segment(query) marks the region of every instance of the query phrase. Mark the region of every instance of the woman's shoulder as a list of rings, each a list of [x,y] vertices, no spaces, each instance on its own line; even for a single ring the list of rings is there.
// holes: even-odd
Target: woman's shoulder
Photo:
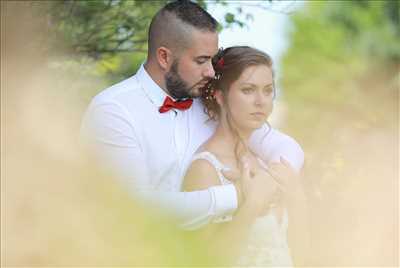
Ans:
[[[200,151],[196,152],[192,159],[192,161],[185,175],[184,181],[183,188],[186,191],[203,190],[215,185],[220,185],[219,174],[219,168],[213,156],[213,154],[207,151]]]

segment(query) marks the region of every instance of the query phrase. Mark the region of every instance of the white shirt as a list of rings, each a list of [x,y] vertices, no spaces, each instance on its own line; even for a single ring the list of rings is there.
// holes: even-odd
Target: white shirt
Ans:
[[[191,192],[181,192],[182,180],[194,154],[198,147],[210,137],[215,129],[216,123],[208,120],[200,100],[196,99],[190,109],[184,111],[174,110],[164,113],[159,113],[159,108],[167,95],[152,79],[142,65],[135,75],[99,93],[92,101],[88,108],[82,123],[82,135],[94,148],[101,159],[124,183],[131,191],[150,204],[155,205],[177,218],[182,227],[190,229],[196,228],[209,222],[231,214],[237,207],[236,191],[233,185],[215,186],[206,190]],[[291,138],[275,130],[271,131],[267,136],[263,138],[269,127],[264,127],[254,134],[254,144],[263,159],[267,162],[271,160],[279,160],[279,155],[283,155],[293,165],[300,168],[303,163],[303,153],[299,145]],[[281,152],[278,147],[286,149]]]

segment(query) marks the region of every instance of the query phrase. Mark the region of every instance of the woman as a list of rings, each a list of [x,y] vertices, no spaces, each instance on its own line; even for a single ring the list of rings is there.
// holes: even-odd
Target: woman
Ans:
[[[243,179],[251,183],[245,185],[253,189],[243,189],[244,200],[236,214],[216,224],[212,223],[197,232],[210,242],[210,254],[224,259],[228,258],[236,265],[293,266],[287,241],[288,218],[301,225],[305,224],[298,220],[304,217],[305,200],[298,179],[288,163],[283,158],[281,164],[264,163],[250,151],[247,142],[252,132],[265,124],[272,110],[275,93],[271,58],[266,54],[253,48],[238,46],[220,51],[213,62],[216,75],[215,79],[207,85],[202,98],[205,108],[210,120],[216,120],[218,124],[216,131],[199,149],[195,155],[185,177],[183,190],[190,191],[204,189],[214,185],[233,183],[224,177],[223,170],[234,169],[242,170]],[[291,228],[288,235],[298,241],[305,238],[298,235],[296,228]],[[259,178],[260,170],[267,170],[269,175]],[[268,195],[259,188],[269,188]],[[303,240],[304,246],[307,241]]]

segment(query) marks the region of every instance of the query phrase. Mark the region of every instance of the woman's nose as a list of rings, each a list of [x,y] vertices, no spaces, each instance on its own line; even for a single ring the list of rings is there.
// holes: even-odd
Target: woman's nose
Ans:
[[[265,104],[267,100],[267,96],[261,92],[258,91],[255,95],[255,104],[259,106],[265,105]]]

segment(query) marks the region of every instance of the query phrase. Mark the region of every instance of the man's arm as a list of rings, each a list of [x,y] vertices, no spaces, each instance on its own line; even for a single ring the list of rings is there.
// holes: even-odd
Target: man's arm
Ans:
[[[257,154],[265,163],[280,163],[280,156],[287,160],[290,164],[296,171],[298,173],[300,172],[303,166],[304,162],[304,153],[301,147],[294,139],[287,135],[279,131],[271,128],[266,124],[261,127],[262,128],[255,130],[250,139],[250,146],[251,150]]]
[[[177,192],[157,190],[151,183],[151,173],[145,160],[143,149],[136,135],[135,127],[123,107],[116,103],[108,102],[90,106],[83,120],[81,132],[83,140],[95,154],[102,166],[106,167],[113,174],[120,179],[125,187],[146,204],[154,206],[161,209],[169,215],[177,219],[181,226],[188,229],[194,229],[207,223],[214,217],[224,216],[226,214],[231,214],[237,207],[236,189],[233,185],[221,186],[216,186],[202,191],[186,192]]]

